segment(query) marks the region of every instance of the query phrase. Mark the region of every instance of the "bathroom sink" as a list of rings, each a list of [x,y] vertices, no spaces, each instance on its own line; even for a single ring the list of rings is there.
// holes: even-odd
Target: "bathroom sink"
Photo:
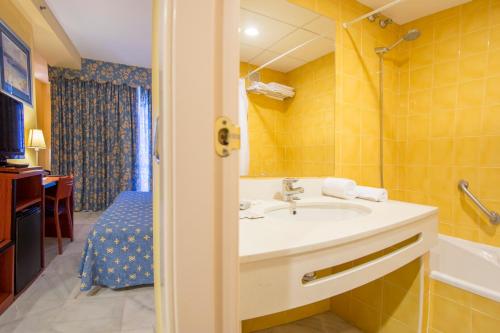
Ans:
[[[292,222],[306,222],[325,221],[329,222],[342,221],[370,214],[371,210],[368,208],[360,205],[347,203],[322,203],[320,204],[297,204],[295,214],[292,214],[289,207],[283,207],[270,209],[265,212],[265,216],[277,220],[286,220]]]

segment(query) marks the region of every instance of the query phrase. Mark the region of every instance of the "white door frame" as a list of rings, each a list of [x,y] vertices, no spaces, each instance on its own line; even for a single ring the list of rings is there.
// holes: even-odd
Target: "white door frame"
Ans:
[[[237,100],[239,51],[238,38],[239,1],[229,0],[154,0],[153,13],[153,117],[159,116],[159,152],[162,162],[154,165],[155,297],[157,312],[157,331],[183,333],[234,333],[240,331],[239,309],[238,188],[238,155],[234,154],[224,159],[217,156],[214,150],[214,120],[222,114],[237,122],[238,106]]]

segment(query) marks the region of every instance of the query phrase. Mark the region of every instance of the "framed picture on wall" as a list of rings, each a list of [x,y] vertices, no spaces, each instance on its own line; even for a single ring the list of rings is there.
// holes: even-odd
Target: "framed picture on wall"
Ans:
[[[31,63],[30,50],[24,42],[19,38],[0,20],[0,89],[6,93],[22,101],[31,105],[32,101]]]

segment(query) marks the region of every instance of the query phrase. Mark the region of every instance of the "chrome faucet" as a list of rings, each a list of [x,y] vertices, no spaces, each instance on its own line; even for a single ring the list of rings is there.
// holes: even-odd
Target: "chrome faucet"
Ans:
[[[295,195],[302,193],[304,193],[304,189],[303,187],[299,187],[293,188],[293,184],[299,181],[295,178],[284,178],[282,182],[282,190],[281,197],[282,195],[282,200],[290,203],[290,213],[294,215],[296,214],[296,204],[295,200],[299,200],[299,198]]]

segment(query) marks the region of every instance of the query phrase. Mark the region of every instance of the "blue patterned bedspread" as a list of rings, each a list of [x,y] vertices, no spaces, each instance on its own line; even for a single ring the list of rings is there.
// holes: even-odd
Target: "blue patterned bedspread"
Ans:
[[[152,200],[151,192],[129,192],[121,192],[113,203],[102,215],[90,231],[83,251],[80,265],[81,291],[89,290],[93,285],[107,286],[114,289],[126,287],[153,283]]]

